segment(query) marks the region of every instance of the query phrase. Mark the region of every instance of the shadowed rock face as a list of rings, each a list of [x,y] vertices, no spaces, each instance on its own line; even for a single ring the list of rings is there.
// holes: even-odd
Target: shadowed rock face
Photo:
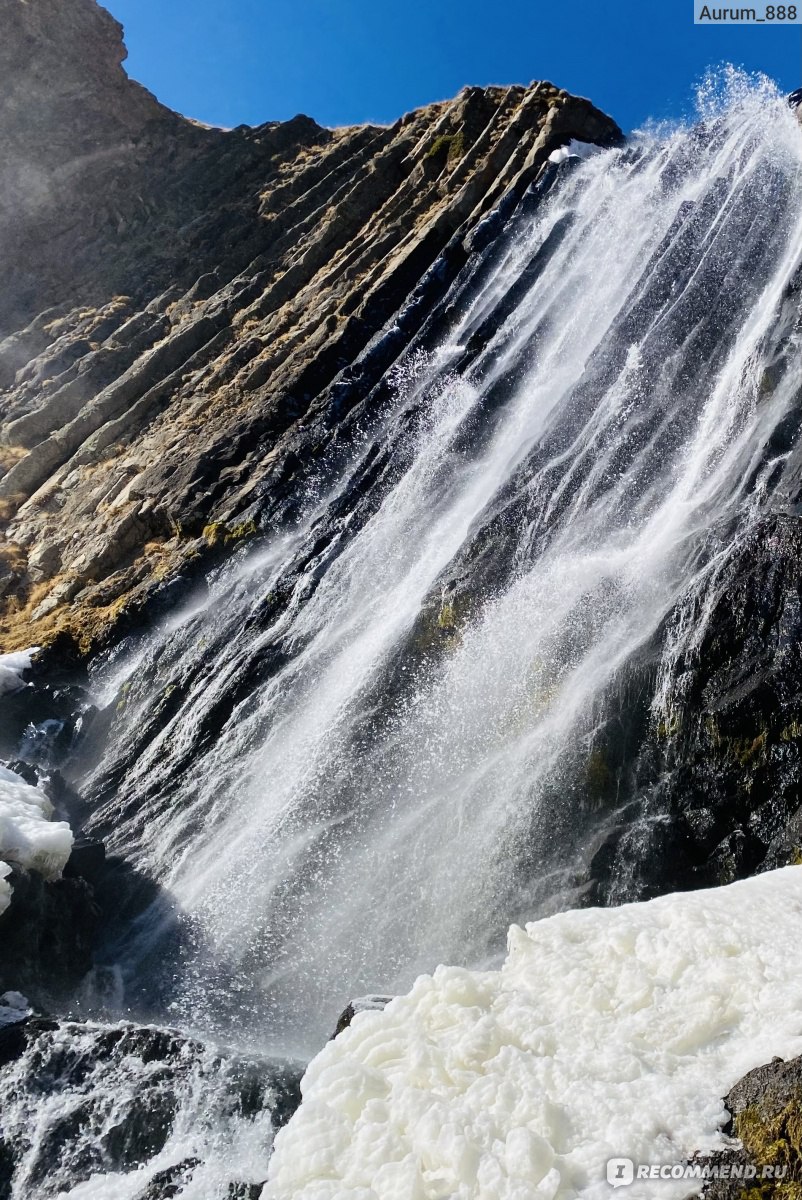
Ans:
[[[267,515],[259,496],[285,493],[300,470],[324,454],[342,416],[393,362],[468,257],[467,236],[507,193],[520,194],[539,172],[549,152],[572,137],[608,145],[621,139],[617,125],[589,104],[543,82],[526,87],[467,88],[454,100],[415,111],[389,127],[323,129],[307,117],[231,131],[204,128],[170,112],[124,74],[121,27],[92,0],[5,0],[0,121],[0,243],[5,272],[0,312],[0,509],[5,541],[0,544],[0,635],[4,648],[51,639],[64,629],[86,649],[106,637],[123,610],[133,610],[224,541],[249,535]],[[416,312],[366,367],[364,352],[436,263]]]
[[[7,334],[48,305],[87,295],[103,296],[105,288],[124,281],[127,266],[124,231],[155,216],[157,225],[169,215],[155,188],[159,145],[171,142],[174,165],[184,166],[211,141],[207,133],[164,108],[146,90],[128,80],[121,65],[125,55],[120,24],[91,0],[74,0],[64,5],[55,0],[4,0],[0,68],[4,83],[0,107],[0,140],[3,166],[0,181],[0,244],[3,252],[4,284],[0,308],[0,335]],[[165,162],[160,173],[164,182],[171,171]],[[175,209],[177,197],[169,197],[169,207]]]
[[[657,667],[657,648],[653,648],[651,663],[635,664],[626,701],[617,714],[618,724],[629,736],[621,770],[632,777],[627,795],[639,798],[621,809],[621,822],[591,847],[591,874],[598,886],[592,897],[606,903],[683,888],[715,886],[799,860],[802,853],[802,728],[799,717],[802,692],[799,649],[802,626],[799,589],[802,576],[802,530],[796,512],[767,511],[745,540],[735,548],[702,592],[680,605],[668,624],[692,618],[703,630],[699,643],[677,660],[668,716],[657,723],[646,721]],[[786,471],[790,488],[797,465],[793,456]],[[614,753],[605,745],[610,762],[618,765]]]
[[[47,1002],[62,998],[77,986],[92,966],[92,953],[100,915],[91,887],[81,878],[65,878],[47,882],[38,875],[17,868],[10,878],[13,889],[11,906],[0,917],[0,934],[3,944],[3,960],[0,966],[0,990],[24,988],[35,999]]]

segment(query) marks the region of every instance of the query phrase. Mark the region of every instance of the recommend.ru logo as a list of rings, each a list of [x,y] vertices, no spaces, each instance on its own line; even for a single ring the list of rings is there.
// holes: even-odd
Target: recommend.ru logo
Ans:
[[[758,1167],[752,1164],[734,1163],[698,1160],[684,1163],[638,1164],[628,1157],[616,1157],[607,1161],[607,1182],[614,1188],[631,1185],[634,1181],[647,1180],[702,1180],[715,1179],[777,1181],[785,1179],[788,1168],[787,1164],[775,1164]]]

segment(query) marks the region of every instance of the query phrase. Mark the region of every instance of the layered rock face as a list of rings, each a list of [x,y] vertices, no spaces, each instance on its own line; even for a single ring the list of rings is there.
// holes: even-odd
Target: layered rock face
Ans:
[[[0,237],[7,281],[0,304],[0,515],[3,527],[0,636],[5,648],[50,640],[64,631],[85,651],[107,637],[123,612],[132,613],[220,545],[247,535],[269,521],[275,501],[332,444],[340,419],[393,362],[470,254],[470,234],[506,194],[519,196],[540,171],[550,152],[571,138],[609,145],[621,138],[616,124],[589,104],[543,82],[524,87],[466,89],[453,101],[428,106],[388,126],[325,130],[308,118],[228,131],[203,128],[170,112],[124,74],[121,27],[92,0],[10,0],[1,66],[7,84],[0,121],[3,156]],[[396,321],[397,312],[419,285],[421,302]],[[396,323],[392,338],[377,337]]]

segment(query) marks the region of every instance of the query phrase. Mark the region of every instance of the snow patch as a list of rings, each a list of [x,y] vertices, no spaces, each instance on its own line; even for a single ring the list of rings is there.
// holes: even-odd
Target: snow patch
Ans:
[[[0,1027],[21,1023],[34,1012],[30,1007],[27,998],[17,991],[8,991],[0,996]]]
[[[0,914],[9,906],[12,892],[8,876],[15,865],[37,872],[47,879],[59,878],[72,850],[73,836],[68,824],[60,821],[52,821],[53,807],[43,791],[26,783],[19,775],[0,765]]]
[[[0,861],[0,916],[9,906],[12,893],[12,889],[7,878],[10,874],[12,869],[7,863]]]
[[[673,1163],[723,1144],[724,1096],[741,1075],[776,1056],[802,1054],[802,966],[792,951],[802,932],[802,868],[790,867],[718,889],[667,896],[646,903],[563,913],[509,932],[507,960],[499,971],[476,972],[441,966],[381,1012],[364,1011],[312,1061],[303,1080],[303,1105],[279,1134],[262,1200],[458,1200],[552,1200],[563,1197],[610,1198],[605,1162],[622,1155],[641,1163]],[[649,1196],[679,1200],[690,1192],[688,1181],[635,1181],[625,1200]]]
[[[590,157],[593,153],[598,151],[598,148],[589,143],[582,142],[575,139],[571,139],[568,144],[557,148],[549,155],[548,162],[561,163],[572,157],[583,159]]]
[[[23,672],[30,669],[33,655],[38,651],[40,647],[33,647],[29,649],[13,653],[0,655],[0,696],[15,692],[26,686],[22,678]]]

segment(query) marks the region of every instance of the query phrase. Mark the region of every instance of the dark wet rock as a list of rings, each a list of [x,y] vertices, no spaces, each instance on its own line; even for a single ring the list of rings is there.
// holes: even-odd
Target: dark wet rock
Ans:
[[[181,1136],[173,1138],[182,1114],[193,1114],[199,1146],[205,1121],[224,1120],[249,1123],[266,1116],[268,1131],[288,1119],[285,1107],[291,1084],[296,1091],[301,1070],[288,1063],[233,1057],[210,1049],[171,1030],[130,1024],[100,1025],[33,1018],[0,1033],[0,1198],[7,1199],[12,1183],[19,1193],[52,1198],[95,1173],[145,1169],[156,1154],[176,1152],[175,1162],[149,1176],[143,1172],[143,1200],[163,1200],[176,1195],[203,1161],[199,1153],[189,1158],[181,1152]],[[249,1189],[261,1184],[233,1179],[230,1195],[250,1195]],[[50,1117],[43,1117],[42,1098],[48,1098]],[[38,1124],[29,1120],[36,1111]]]
[[[195,1170],[200,1164],[200,1159],[190,1157],[169,1168],[156,1173],[151,1180],[142,1196],[141,1200],[169,1200],[180,1195],[182,1190],[190,1181]]]
[[[106,868],[106,851],[103,842],[96,839],[86,838],[79,838],[74,841],[70,857],[63,871],[63,878],[68,879],[81,879],[95,886],[104,875]]]
[[[29,1027],[27,1022],[17,1022],[0,1027],[0,1069],[15,1061],[23,1055],[29,1043]],[[50,1027],[54,1030],[57,1026],[57,1022],[51,1022]],[[39,1019],[41,1023],[44,1019]],[[40,1024],[43,1029],[44,1024]]]
[[[101,916],[91,884],[78,877],[47,880],[20,867],[15,867],[9,878],[13,891],[10,905],[0,916],[0,992],[12,989],[22,990],[40,1004],[49,1005],[54,998],[67,996],[91,969]]]
[[[795,1200],[802,1188],[802,1058],[787,1061],[777,1058],[750,1072],[738,1082],[723,1100],[731,1116],[724,1131],[742,1145],[693,1161],[724,1167],[733,1178],[713,1179],[704,1186],[703,1195],[709,1200],[737,1200],[748,1195],[753,1200],[776,1197],[780,1200]]]
[[[28,674],[33,677],[24,687],[13,693],[0,696],[0,755],[8,762],[23,761],[28,771],[33,767],[54,768],[61,764],[73,748],[78,730],[84,730],[91,719],[92,707],[86,690],[74,675],[69,679],[67,673],[50,669],[48,677],[44,677],[41,668],[35,665]]]
[[[746,1112],[758,1122],[765,1124],[773,1121],[792,1103],[802,1103],[802,1057],[787,1061],[777,1057],[767,1064],[757,1068],[745,1075],[731,1090],[725,1099],[725,1103],[732,1117],[731,1129],[739,1137],[747,1131],[743,1118]]]
[[[7,769],[20,776],[21,779],[33,787],[37,787],[39,780],[39,774],[36,767],[29,763],[19,760],[13,760],[3,764]]]
[[[301,1103],[301,1081],[304,1069],[297,1064],[289,1063],[287,1064],[274,1064],[271,1070],[271,1088],[273,1095],[271,1102],[271,1114],[274,1127],[277,1130],[283,1127],[291,1118]]]
[[[744,536],[733,536],[732,547],[698,592],[682,601],[654,643],[654,664],[681,624],[701,634],[675,664],[666,705],[656,715],[651,708],[656,679],[649,690],[644,720],[635,728],[626,757],[629,767],[618,800],[615,827],[606,829],[591,866],[598,901],[607,902],[649,897],[664,891],[725,884],[758,871],[799,861],[802,847],[802,519],[789,511],[765,513]]]
[[[355,1016],[359,1013],[367,1011],[381,1011],[388,1005],[393,997],[384,995],[369,995],[352,999],[338,1019],[333,1036],[336,1037],[350,1025]]]

